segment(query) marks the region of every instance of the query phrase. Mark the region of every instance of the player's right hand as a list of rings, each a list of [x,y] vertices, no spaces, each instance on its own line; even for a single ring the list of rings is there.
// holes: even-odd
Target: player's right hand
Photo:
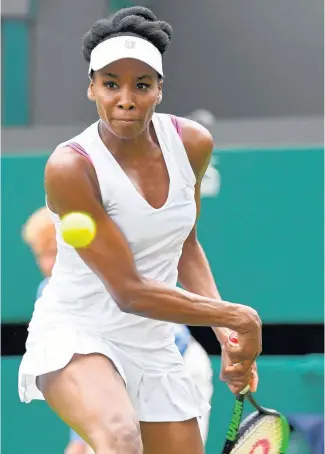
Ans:
[[[222,362],[220,375],[220,379],[225,382],[226,382],[231,392],[235,394],[235,395],[239,393],[249,385],[251,393],[257,391],[258,381],[258,376],[256,363],[253,363],[253,365],[245,370],[244,367],[241,371],[235,370],[231,372],[227,371],[227,367],[231,364],[227,355],[223,348],[222,355]]]
[[[246,306],[242,306],[243,311],[246,318],[245,321],[238,331],[230,334],[227,342],[224,343],[223,348],[223,353],[227,358],[227,360],[222,373],[224,381],[232,381],[238,377],[238,381],[246,386],[253,379],[252,384],[255,380],[256,370],[253,370],[253,366],[257,357],[261,353],[262,347],[262,323],[256,311]]]
[[[237,394],[249,385],[251,393],[257,391],[258,381],[258,377],[256,361],[251,364],[247,361],[243,363],[233,363],[233,361],[228,353],[227,345],[223,345],[222,350],[220,379],[225,382],[226,382],[228,386],[232,393]]]

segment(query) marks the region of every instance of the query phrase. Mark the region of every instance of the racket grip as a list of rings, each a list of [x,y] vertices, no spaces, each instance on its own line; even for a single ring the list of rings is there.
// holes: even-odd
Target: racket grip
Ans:
[[[244,395],[249,391],[250,391],[250,385],[247,385],[242,391],[241,390],[239,394]]]

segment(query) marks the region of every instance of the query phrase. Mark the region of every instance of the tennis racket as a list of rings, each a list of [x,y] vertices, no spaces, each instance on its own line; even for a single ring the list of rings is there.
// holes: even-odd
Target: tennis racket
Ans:
[[[281,414],[275,410],[262,407],[256,402],[249,390],[249,385],[245,389],[236,396],[235,403],[222,454],[286,454],[289,442],[290,428],[287,419]],[[246,398],[256,410],[241,422],[244,408],[244,402]],[[239,342],[232,342],[230,338],[229,342],[235,345]]]

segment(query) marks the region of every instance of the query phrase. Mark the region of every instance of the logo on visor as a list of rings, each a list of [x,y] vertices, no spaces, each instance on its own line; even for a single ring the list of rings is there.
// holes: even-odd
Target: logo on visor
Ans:
[[[136,43],[134,40],[126,40],[125,43],[125,47],[128,49],[135,49]]]

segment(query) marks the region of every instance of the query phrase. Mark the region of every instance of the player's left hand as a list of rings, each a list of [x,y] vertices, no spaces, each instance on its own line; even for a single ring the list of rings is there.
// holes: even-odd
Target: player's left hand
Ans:
[[[226,382],[228,386],[232,393],[237,394],[245,388],[249,383],[251,392],[256,392],[258,385],[258,379],[257,366],[255,362],[249,367],[244,370],[240,368],[229,371],[229,366],[233,364],[230,356],[227,351],[227,349],[223,348],[221,358],[221,368],[220,377],[221,381]]]

